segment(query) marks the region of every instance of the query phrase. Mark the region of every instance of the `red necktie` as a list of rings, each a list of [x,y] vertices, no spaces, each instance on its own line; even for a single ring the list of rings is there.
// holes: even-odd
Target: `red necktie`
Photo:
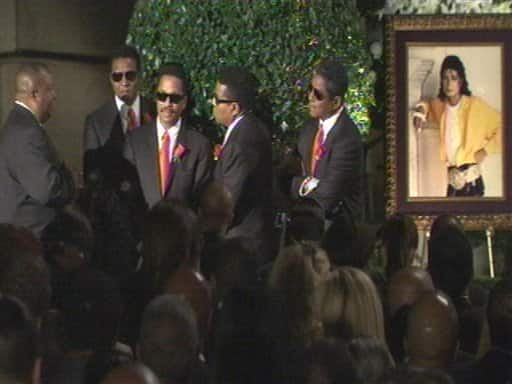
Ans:
[[[315,136],[312,149],[310,167],[312,176],[315,176],[317,166],[318,162],[320,159],[320,154],[321,146],[323,142],[324,133],[323,131],[322,124],[320,123]]]
[[[164,196],[169,184],[170,178],[170,160],[169,156],[170,152],[169,147],[170,149],[170,135],[166,129],[162,137],[162,143],[159,155],[160,172],[161,190],[162,196]]]
[[[137,119],[134,111],[132,107],[129,107],[128,110],[128,115],[127,130],[130,131],[131,131],[137,127]]]

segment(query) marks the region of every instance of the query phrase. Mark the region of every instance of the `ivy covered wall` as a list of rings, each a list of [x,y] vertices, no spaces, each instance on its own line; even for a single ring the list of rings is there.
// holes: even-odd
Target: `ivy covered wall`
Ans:
[[[242,1],[229,0],[201,1],[179,0],[151,0],[139,3],[132,17],[127,41],[139,48],[144,60],[144,92],[150,96],[153,91],[155,73],[163,63],[181,62],[188,72],[194,85],[193,94],[195,100],[194,115],[206,119],[211,119],[211,106],[209,102],[213,92],[216,72],[223,65],[242,65],[247,67],[259,78],[264,110],[273,122],[274,130],[274,141],[292,142],[306,116],[307,90],[312,67],[322,58],[335,57],[344,59],[349,71],[350,85],[346,101],[351,114],[362,133],[367,133],[370,127],[369,110],[374,104],[373,88],[375,75],[371,68],[372,63],[366,38],[365,23],[353,0],[325,0],[321,1],[291,0],[264,0]]]

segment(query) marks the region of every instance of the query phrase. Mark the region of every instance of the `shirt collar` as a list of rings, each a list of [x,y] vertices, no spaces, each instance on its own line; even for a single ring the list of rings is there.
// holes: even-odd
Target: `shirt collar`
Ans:
[[[335,114],[324,120],[319,120],[320,124],[322,125],[322,129],[324,134],[324,141],[330,131],[333,127],[344,109],[344,108],[343,104],[338,111]]]
[[[223,144],[221,145],[225,145],[231,133],[242,119],[245,115],[246,114],[242,114],[234,119],[232,123],[229,125],[226,133],[224,137]]]
[[[180,118],[173,126],[168,129],[168,132],[171,137],[171,139],[175,139],[177,136],[179,132],[181,125],[182,119]],[[162,125],[158,117],[156,120],[157,130],[157,132],[159,143],[164,133],[167,129]]]
[[[39,122],[39,120],[34,112],[31,108],[24,103],[18,100],[15,100],[15,104],[16,104],[29,111],[34,117],[38,122],[40,126],[44,126]]]
[[[137,95],[134,101],[131,106],[135,113],[137,117],[139,117],[140,107],[140,97],[141,96]],[[116,94],[115,96],[115,100],[118,111],[120,112],[123,105],[126,104],[123,100],[121,100]]]

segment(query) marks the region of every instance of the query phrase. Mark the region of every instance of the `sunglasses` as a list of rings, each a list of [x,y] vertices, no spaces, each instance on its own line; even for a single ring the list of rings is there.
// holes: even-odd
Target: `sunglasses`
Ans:
[[[218,96],[213,96],[212,100],[211,98],[211,103],[214,107],[215,106],[222,103],[232,103],[237,102],[236,100],[226,99],[220,99],[216,97]]]
[[[125,72],[113,72],[111,73],[111,77],[114,82],[120,82],[123,78],[123,77],[127,78],[125,79],[132,82],[137,78],[137,72],[135,71],[129,71]]]
[[[313,87],[311,87],[309,91],[310,95],[312,93],[315,100],[321,101],[325,99],[326,97],[326,96],[322,94],[319,90]]]
[[[166,102],[168,99],[171,104],[177,104],[181,102],[186,97],[185,95],[172,93],[170,94],[163,92],[157,92],[156,95],[156,100],[160,102]]]

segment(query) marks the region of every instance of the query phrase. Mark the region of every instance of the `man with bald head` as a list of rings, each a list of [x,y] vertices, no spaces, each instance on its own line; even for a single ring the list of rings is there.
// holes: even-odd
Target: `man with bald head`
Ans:
[[[423,294],[412,307],[407,318],[407,329],[405,347],[408,358],[408,365],[413,367],[422,368],[429,368],[446,369],[454,362],[457,349],[458,339],[458,320],[456,311],[448,296],[438,291]]]
[[[405,336],[407,316],[408,312],[413,304],[417,301],[420,296],[427,292],[433,292],[434,290],[432,279],[427,271],[418,267],[407,267],[401,269],[393,275],[386,287],[386,298],[385,302],[386,312],[386,334],[388,346],[392,355],[397,363],[403,362],[404,354],[403,340]]]
[[[160,383],[158,379],[155,375],[149,368],[144,365],[140,363],[131,363],[117,367],[110,372],[108,374],[102,381],[101,384],[158,384]]]
[[[72,175],[60,160],[52,142],[43,125],[50,118],[56,97],[52,75],[47,66],[41,63],[29,63],[21,66],[16,76],[16,86],[15,103],[0,134],[0,222],[13,224],[26,227],[39,236],[44,228],[54,219],[57,210],[69,202],[73,198],[74,187]]]

